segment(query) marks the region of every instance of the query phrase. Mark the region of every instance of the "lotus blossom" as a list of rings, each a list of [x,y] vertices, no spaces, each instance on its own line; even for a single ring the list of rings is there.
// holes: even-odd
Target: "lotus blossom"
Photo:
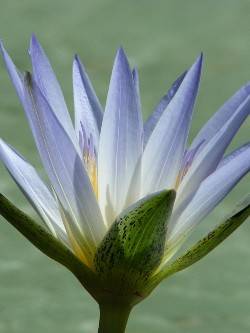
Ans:
[[[108,267],[112,269],[115,261],[113,257],[106,262],[103,254],[114,237],[109,236],[115,223],[131,213],[137,214],[141,207],[140,218],[144,222],[144,204],[152,203],[146,214],[150,214],[156,201],[158,212],[160,201],[163,212],[164,227],[154,240],[161,242],[160,255],[149,270],[147,276],[153,276],[166,268],[173,256],[194,229],[222,200],[250,169],[250,142],[225,156],[225,152],[240,127],[249,115],[250,109],[250,83],[246,84],[231,97],[212,117],[201,129],[189,146],[187,141],[200,80],[203,58],[201,54],[190,68],[177,78],[148,119],[143,124],[139,87],[138,70],[130,68],[128,60],[123,49],[118,49],[114,63],[104,112],[84,67],[77,55],[73,62],[73,87],[75,124],[72,123],[61,89],[49,62],[38,40],[33,35],[29,50],[32,66],[32,73],[20,73],[1,44],[1,50],[10,77],[27,117],[40,157],[49,179],[49,187],[44,182],[33,167],[18,153],[1,139],[0,146],[0,158],[19,187],[55,238],[69,249],[88,269],[99,274]],[[154,231],[141,226],[134,248],[143,243]],[[123,228],[123,238],[127,237]],[[137,251],[133,250],[133,259]],[[102,261],[106,264],[102,268]]]

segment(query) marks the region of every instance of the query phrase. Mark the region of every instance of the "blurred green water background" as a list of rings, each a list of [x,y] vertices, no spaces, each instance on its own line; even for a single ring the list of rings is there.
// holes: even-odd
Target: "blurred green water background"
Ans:
[[[205,66],[191,134],[191,138],[223,101],[250,78],[250,2],[241,0],[202,1],[196,0],[183,1],[117,0],[68,1],[0,0],[0,37],[20,68],[29,69],[27,50],[30,33],[35,32],[45,48],[60,80],[70,109],[72,109],[71,65],[73,53],[77,52],[85,64],[100,98],[104,104],[114,54],[117,47],[123,44],[132,63],[139,65],[143,110],[145,118],[179,73],[189,66],[200,51],[205,52]],[[222,245],[205,259],[188,270],[173,277],[161,284],[151,297],[136,308],[132,313],[127,332],[142,333],[183,332],[187,333],[210,332],[242,333],[250,331],[250,227],[248,222]],[[0,224],[0,333],[58,332],[93,333],[97,331],[98,308],[69,272],[42,255],[1,219]],[[0,135],[14,146],[23,154],[42,172],[40,163],[23,113],[1,61],[0,70]],[[219,221],[240,197],[249,190],[249,175],[240,184],[202,225],[192,238],[197,238]],[[0,167],[0,190],[27,212],[34,214],[4,169]],[[250,125],[248,120],[232,144],[231,149],[249,140]]]

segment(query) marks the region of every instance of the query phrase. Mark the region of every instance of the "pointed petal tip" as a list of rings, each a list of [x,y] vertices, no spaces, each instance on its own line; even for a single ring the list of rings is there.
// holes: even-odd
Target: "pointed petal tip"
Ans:
[[[0,52],[3,58],[4,59],[5,59],[7,55],[8,55],[6,50],[4,46],[4,44],[1,38],[0,40]]]
[[[0,50],[3,51],[4,49],[4,47],[2,39],[0,37]]]
[[[117,50],[117,54],[125,55],[126,54],[124,48],[121,46],[119,46]]]
[[[79,58],[77,54],[74,54],[73,59],[73,72],[74,70],[74,69],[79,67]]]
[[[199,69],[201,69],[203,62],[204,56],[203,52],[201,52],[196,59],[195,63]]]
[[[81,68],[85,70],[85,68],[78,54],[74,54],[73,61],[73,66],[74,64],[79,68]]]
[[[129,64],[128,58],[123,47],[120,46],[117,50],[116,55],[116,61],[117,61]]]
[[[189,70],[188,70],[185,72],[190,72],[190,70],[193,70],[197,73],[200,73],[202,68],[203,62],[203,53],[201,52],[196,58],[194,62],[189,69]]]
[[[130,67],[128,59],[124,50],[121,46],[117,50],[114,61],[112,73],[116,73],[116,75],[119,75],[119,73],[123,73],[124,74],[132,79],[132,76]]]
[[[197,81],[199,82],[202,70],[203,60],[203,53],[200,53],[198,57],[197,57],[195,61],[192,65],[187,72],[188,74],[188,72],[199,80]]]
[[[30,43],[28,51],[28,52],[30,56],[32,52],[33,53],[35,49],[41,49],[41,46],[35,34],[36,33],[32,33],[30,40]]]
[[[32,33],[31,36],[30,41],[30,45],[32,45],[39,44],[37,37],[36,37],[35,33]]]
[[[77,53],[75,53],[73,59],[73,60],[78,62],[79,61],[79,57]]]

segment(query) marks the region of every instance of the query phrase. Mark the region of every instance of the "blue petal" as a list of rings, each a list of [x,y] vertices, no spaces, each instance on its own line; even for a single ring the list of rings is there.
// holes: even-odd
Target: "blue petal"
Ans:
[[[229,162],[229,161],[233,159],[244,151],[250,148],[250,142],[249,142],[245,144],[239,148],[228,154],[221,160],[218,166],[218,168],[222,167],[223,166]]]
[[[186,71],[180,75],[174,82],[171,86],[169,90],[167,91],[166,95],[163,96],[159,103],[156,107],[152,114],[151,114],[147,120],[144,125],[144,146],[145,146],[151,134],[159,120],[161,116],[172,99],[176,93],[180,86],[186,74]]]
[[[74,144],[76,145],[76,137],[73,126],[60,86],[51,66],[47,57],[44,51],[35,36],[33,35],[31,39],[29,53],[31,58],[33,71],[33,76],[35,81],[42,93],[44,95],[58,119],[69,136]]]
[[[198,90],[202,64],[202,56],[200,56],[186,74],[177,92],[168,105],[154,129],[149,139],[144,151],[142,161],[142,173],[143,195],[166,188],[171,188],[175,187],[176,180],[181,166],[191,121],[193,108]]]
[[[101,105],[96,95],[86,72],[78,57],[76,56],[73,62],[73,86],[74,98],[75,120],[75,127],[76,133],[79,139],[85,136],[88,140],[91,134],[93,136],[94,146],[96,151],[98,151],[99,139],[99,134],[101,127],[103,114]]]
[[[138,108],[138,101],[134,82],[126,56],[123,50],[119,49],[117,53],[112,73],[104,115],[100,138],[98,165],[99,201],[103,214],[108,215],[106,212],[107,195],[110,194],[110,200],[114,210],[114,214],[113,218],[121,212],[124,207],[130,182],[138,160],[142,151],[142,119],[140,111]]]
[[[22,75],[18,70],[10,57],[4,47],[2,42],[0,42],[0,47],[2,55],[10,78],[14,87],[15,87],[16,91],[21,103],[23,104],[24,97],[23,84],[23,79]]]
[[[241,148],[229,155],[225,163],[204,180],[193,198],[176,222],[174,215],[169,226],[168,243],[176,240],[181,235],[188,233],[210,213],[224,198],[240,180],[245,175],[250,171],[250,145]]]
[[[42,219],[47,225],[53,234],[60,239],[67,243],[67,237],[66,233],[58,208],[54,199],[52,195],[46,186],[37,174],[36,170],[9,146],[5,142],[0,139],[0,158],[11,175],[24,194],[30,202]]]
[[[238,108],[232,115],[224,124],[220,129],[209,141],[203,148],[198,155],[194,160],[191,166],[179,187],[177,194],[176,205],[176,209],[182,211],[191,199],[195,192],[198,188],[201,182],[210,174],[216,169],[226,150],[233,138],[244,121],[249,113],[250,107],[250,95]]]
[[[237,111],[239,107],[245,100],[250,94],[250,82],[241,88],[218,110],[202,128],[192,142],[190,149],[192,149],[200,145],[199,153],[205,146],[213,137],[224,125],[227,120]],[[249,116],[246,112],[245,117]]]
[[[73,144],[36,84],[30,77],[26,76],[25,81],[25,98],[26,110],[35,140],[44,166],[46,170],[52,185],[58,197],[64,208],[72,218],[79,233],[83,235],[87,243],[81,244],[82,248],[90,255],[94,255],[95,248],[100,242],[106,231],[99,208],[88,177],[84,168],[80,157]],[[75,184],[75,179],[78,179],[78,185]]]

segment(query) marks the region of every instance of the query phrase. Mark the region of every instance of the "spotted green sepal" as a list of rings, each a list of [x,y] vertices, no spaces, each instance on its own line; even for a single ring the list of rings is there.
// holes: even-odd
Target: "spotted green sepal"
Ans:
[[[219,225],[202,239],[193,246],[182,256],[178,258],[169,265],[165,266],[166,267],[153,277],[152,283],[157,284],[163,279],[169,276],[190,266],[201,259],[205,256],[216,247],[225,239],[245,221],[250,215],[250,194],[242,202],[237,205],[231,214],[226,217],[224,222]]]
[[[92,295],[98,285],[98,280],[95,274],[71,252],[63,243],[58,240],[49,232],[30,217],[12,204],[12,203],[0,193],[0,215],[2,216],[15,228],[44,254],[63,265],[67,268],[78,278],[81,283]]]
[[[144,286],[148,278],[160,263],[164,252],[166,232],[169,218],[171,216],[173,205],[175,198],[175,191],[172,190],[168,191],[163,191],[149,196],[145,199],[140,201],[121,216],[114,222],[106,236],[98,248],[94,261],[96,270],[100,277],[107,282],[106,285],[113,289],[116,288],[120,290],[126,292],[130,289],[132,290]]]

